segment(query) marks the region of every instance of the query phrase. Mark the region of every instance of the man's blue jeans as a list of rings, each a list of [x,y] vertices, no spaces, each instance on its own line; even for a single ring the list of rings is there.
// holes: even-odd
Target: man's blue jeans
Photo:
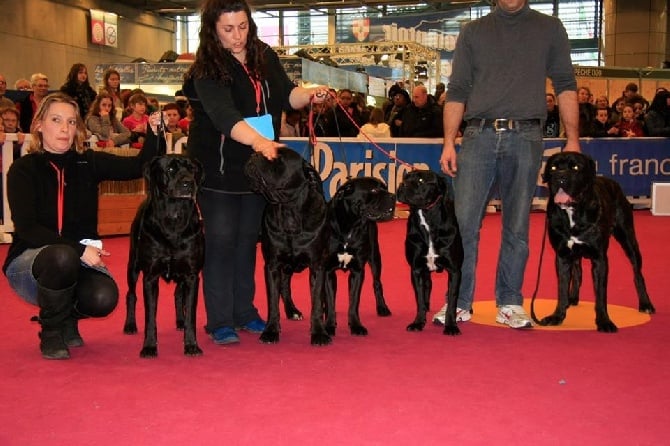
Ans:
[[[493,128],[480,125],[468,125],[465,130],[460,150],[457,157],[457,174],[453,181],[455,197],[455,211],[463,241],[464,255],[463,272],[458,301],[458,307],[467,310],[472,308],[480,231],[482,220],[494,184],[502,203],[502,240],[498,258],[495,291],[496,305],[520,305],[524,302],[521,291],[528,254],[529,215],[543,153],[542,128],[538,123],[527,122],[514,129],[496,132]]]

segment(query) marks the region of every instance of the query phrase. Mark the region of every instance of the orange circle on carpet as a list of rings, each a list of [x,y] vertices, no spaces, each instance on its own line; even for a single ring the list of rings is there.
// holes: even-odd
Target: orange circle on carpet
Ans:
[[[560,326],[544,326],[534,325],[534,329],[543,330],[596,330],[594,302],[580,301],[579,305],[568,307],[566,318]],[[610,318],[618,328],[636,326],[648,323],[651,319],[650,314],[640,312],[635,308],[609,304],[608,311]],[[497,308],[493,299],[489,301],[475,302],[473,306],[473,313],[471,322],[479,324],[508,328],[506,325],[496,323]],[[557,304],[556,300],[537,298],[535,302],[535,314],[539,320],[553,313]],[[523,306],[530,316],[530,298]]]

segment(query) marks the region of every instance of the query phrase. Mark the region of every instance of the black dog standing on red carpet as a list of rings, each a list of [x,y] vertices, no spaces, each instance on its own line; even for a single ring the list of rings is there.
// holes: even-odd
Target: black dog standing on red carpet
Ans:
[[[369,263],[372,274],[374,295],[376,303],[376,311],[379,316],[390,316],[391,312],[384,299],[381,278],[381,255],[379,246],[377,222],[391,219],[394,213],[396,197],[388,191],[386,186],[381,180],[370,177],[358,177],[349,180],[340,186],[328,205],[328,220],[331,229],[328,261],[326,265],[326,289],[327,309],[334,309],[326,314],[326,329],[331,335],[335,334],[336,323],[335,312],[335,299],[337,288],[337,270],[349,272],[349,290],[348,323],[352,335],[367,335],[369,330],[361,324],[359,313],[360,296],[365,274],[365,266]]]
[[[405,254],[411,270],[411,279],[417,306],[417,314],[415,320],[407,326],[407,331],[422,331],[425,325],[432,287],[432,272],[448,271],[447,311],[444,329],[445,335],[459,335],[461,330],[457,327],[456,312],[458,295],[461,278],[461,271],[464,255],[462,242],[455,214],[453,201],[450,199],[447,180],[433,171],[425,170],[414,170],[406,174],[397,190],[397,200],[410,206],[405,244]]]
[[[325,264],[328,253],[329,227],[327,220],[327,205],[323,195],[321,179],[317,171],[298,153],[287,148],[281,148],[276,159],[270,161],[258,152],[252,154],[245,167],[245,173],[249,179],[252,190],[262,194],[268,202],[263,216],[261,234],[261,249],[265,263],[264,270],[268,303],[268,318],[266,327],[259,339],[264,343],[275,343],[279,342],[280,326],[279,303],[280,297],[290,298],[290,282],[292,274],[309,268],[311,302],[310,331],[312,345],[326,345],[332,342],[331,336],[326,331],[323,318],[325,299]]]
[[[591,260],[595,299],[596,324],[599,332],[617,332],[617,327],[610,319],[607,309],[608,261],[607,252],[611,235],[619,242],[633,267],[635,286],[639,301],[639,311],[651,314],[656,312],[650,300],[642,273],[642,259],[635,233],[632,208],[619,184],[611,179],[596,175],[596,166],[594,160],[585,154],[574,152],[561,152],[551,156],[546,163],[543,178],[549,189],[547,212],[549,239],[556,253],[555,265],[558,278],[558,302],[555,312],[539,321],[532,315],[533,319],[541,325],[560,325],[566,317],[567,306],[578,304],[582,275],[581,258],[587,258]]]
[[[199,285],[199,275],[204,263],[204,238],[203,227],[196,201],[196,196],[202,180],[202,169],[199,162],[182,155],[164,155],[153,159],[145,168],[145,176],[148,186],[147,198],[141,205],[131,226],[129,263],[127,271],[128,291],[126,298],[127,314],[123,333],[130,334],[137,333],[135,310],[137,298],[135,289],[140,270],[143,275],[143,290],[145,314],[145,337],[140,357],[151,358],[157,356],[157,334],[156,319],[159,284],[159,279],[176,282],[175,297],[176,320],[177,328],[184,330],[184,355],[197,356],[203,353],[196,342],[196,310]]]

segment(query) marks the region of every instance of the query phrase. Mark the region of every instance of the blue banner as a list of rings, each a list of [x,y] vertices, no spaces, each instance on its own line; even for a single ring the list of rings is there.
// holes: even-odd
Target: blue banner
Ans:
[[[319,172],[324,183],[324,191],[329,199],[341,184],[351,177],[372,176],[380,179],[386,183],[390,191],[395,192],[397,186],[401,181],[404,173],[413,168],[429,168],[440,173],[439,160],[442,148],[442,139],[389,139],[378,142],[383,152],[368,142],[352,138],[321,138],[312,151],[306,138],[284,138],[283,142],[312,162]],[[670,182],[670,138],[636,138],[632,139],[612,138],[591,139],[586,138],[581,140],[582,151],[596,159],[598,173],[616,180],[621,185],[628,196],[650,196],[653,182]],[[545,159],[561,149],[564,143],[563,139],[545,139]],[[538,184],[537,197],[546,196],[546,190],[542,184],[540,174],[544,167],[544,162],[538,174]]]

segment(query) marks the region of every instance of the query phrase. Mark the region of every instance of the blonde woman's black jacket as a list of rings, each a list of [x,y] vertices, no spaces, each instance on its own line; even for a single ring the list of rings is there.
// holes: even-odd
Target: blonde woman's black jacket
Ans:
[[[83,239],[98,239],[97,227],[98,223],[98,184],[106,180],[130,180],[142,177],[144,164],[158,154],[158,145],[155,136],[148,139],[138,156],[121,156],[99,151],[87,150],[81,155],[72,150],[63,154],[43,153],[31,153],[15,160],[10,167],[7,176],[7,193],[14,228],[13,241],[3,267],[4,272],[11,261],[27,249],[54,244],[67,244],[75,248],[81,255],[86,247],[78,242]],[[62,233],[58,234],[58,185],[57,170],[52,164],[64,173],[64,192]],[[164,148],[164,141],[159,144]]]

